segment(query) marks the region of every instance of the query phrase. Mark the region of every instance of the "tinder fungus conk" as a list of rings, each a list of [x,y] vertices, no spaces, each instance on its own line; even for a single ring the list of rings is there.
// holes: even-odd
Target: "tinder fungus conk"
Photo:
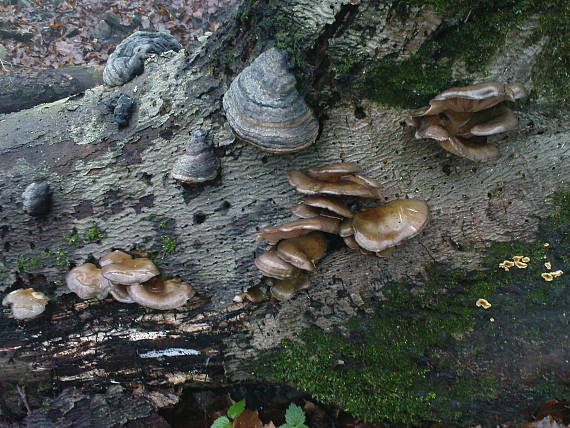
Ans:
[[[263,150],[271,152],[293,152],[301,150],[314,143],[318,133],[319,125],[315,116],[296,89],[296,79],[289,70],[286,51],[273,48],[261,54],[233,80],[223,99],[223,105],[229,125],[239,138]]]
[[[425,201],[409,199],[407,200],[396,200],[384,205],[366,209],[356,214],[352,220],[352,225],[354,232],[354,238],[358,245],[368,251],[379,252],[396,245],[403,241],[411,238],[422,232],[429,219],[429,209]]]
[[[48,302],[48,298],[41,292],[37,291],[32,288],[28,288],[26,289],[19,289],[11,292],[3,299],[2,304],[5,306],[11,305],[12,316],[16,319],[21,320],[34,318],[43,313]]]
[[[103,299],[107,296],[111,287],[111,282],[101,275],[101,269],[97,268],[94,264],[87,263],[74,268],[67,274],[65,279],[67,288],[82,299],[88,299],[92,298]]]
[[[44,182],[38,183],[35,182],[28,185],[22,194],[23,207],[25,212],[30,215],[36,217],[46,214],[50,210],[51,206],[52,191],[48,183]]]
[[[136,76],[142,74],[144,66],[144,59],[150,54],[159,54],[171,50],[179,51],[182,47],[179,42],[167,32],[159,32],[139,31],[132,34],[121,42],[110,55],[103,73],[103,79],[106,84],[110,86],[120,86],[134,78]]]
[[[146,307],[153,309],[162,310],[176,309],[184,305],[195,293],[193,289],[187,284],[178,279],[163,280],[155,278],[143,284],[134,284],[126,288],[129,296],[134,302]]]
[[[415,111],[411,117],[406,120],[407,124],[417,129],[414,136],[418,139],[429,138],[436,140],[446,150],[456,155],[475,161],[484,161],[498,159],[500,154],[496,146],[486,142],[486,137],[492,135],[515,129],[518,125],[518,120],[507,106],[501,103],[518,99],[526,96],[526,90],[519,84],[503,85],[496,82],[488,82],[461,88],[453,88],[442,93],[430,101],[430,106]]]
[[[175,180],[188,184],[199,183],[212,180],[218,176],[219,160],[215,153],[213,143],[206,130],[201,129],[194,132],[186,146],[186,153],[180,156],[175,163],[172,170],[171,175]]]

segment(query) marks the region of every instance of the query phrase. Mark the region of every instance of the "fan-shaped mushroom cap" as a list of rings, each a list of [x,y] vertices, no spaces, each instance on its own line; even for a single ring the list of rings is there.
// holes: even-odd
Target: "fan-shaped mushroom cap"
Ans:
[[[278,279],[284,279],[296,276],[300,273],[300,270],[294,266],[286,262],[278,256],[275,248],[272,248],[271,250],[257,257],[254,262],[257,268],[266,276]]]
[[[354,235],[353,223],[353,219],[347,218],[349,219],[345,219],[340,223],[339,230],[339,235],[344,238],[347,237]]]
[[[11,292],[3,299],[2,304],[6,306],[10,305],[13,317],[20,320],[34,318],[43,313],[48,302],[48,298],[41,292],[37,291],[32,288],[25,289],[18,289]]]
[[[526,91],[522,85],[516,83],[506,85],[496,82],[486,82],[463,87],[449,89],[441,93],[430,101],[430,107],[423,108],[415,111],[412,116],[435,115],[444,111],[465,112],[475,112],[487,109],[505,101],[514,101],[520,98],[526,97]]]
[[[120,264],[129,260],[132,260],[132,256],[124,252],[119,250],[115,250],[102,256],[99,260],[99,265],[102,267],[112,264]]]
[[[114,299],[120,302],[129,304],[131,303],[135,303],[133,299],[129,296],[128,291],[128,286],[120,284],[114,284],[111,286],[110,293]]]
[[[404,240],[412,238],[421,232],[427,223],[429,216],[429,209],[425,201],[411,199],[393,201],[387,204],[363,210],[355,215],[353,219],[354,237],[357,243],[364,249],[375,252],[381,251],[394,246]]]
[[[320,209],[308,206],[302,203],[300,203],[291,208],[291,212],[298,217],[303,218],[308,218],[317,217],[321,215],[322,210]]]
[[[286,51],[273,48],[261,54],[233,80],[223,99],[223,105],[229,125],[239,138],[261,149],[272,152],[293,152],[301,150],[312,144],[317,137],[319,126],[316,118],[296,89],[296,79],[288,68]]]
[[[126,260],[121,263],[108,264],[102,268],[101,273],[105,278],[114,283],[128,285],[141,283],[149,280],[160,273],[152,261],[146,258],[138,258],[136,259]]]
[[[348,235],[350,236],[342,237],[342,238],[348,248],[353,249],[361,249],[361,248],[356,241],[352,235]]]
[[[124,84],[143,72],[144,60],[149,54],[156,54],[172,50],[178,51],[182,47],[174,37],[167,32],[159,32],[137,31],[122,41],[115,49],[109,57],[103,73],[103,82],[110,86],[118,86]]]
[[[328,197],[318,195],[316,196],[311,196],[304,199],[303,204],[313,207],[323,209],[347,218],[351,218],[353,214],[345,203],[340,200]],[[325,213],[320,215],[326,215]]]
[[[263,228],[257,235],[257,241],[266,241],[272,244],[275,244],[283,239],[293,238],[305,235],[313,231],[320,231],[334,234],[338,234],[340,220],[333,218],[319,216],[321,217],[315,217],[302,219],[279,226],[271,226]]]
[[[103,299],[108,295],[111,285],[111,283],[105,278],[101,276],[101,270],[91,263],[86,263],[70,270],[65,278],[67,288],[82,299],[88,299],[92,298]]]
[[[380,198],[379,192],[377,188],[345,180],[341,180],[333,182],[321,181],[313,178],[301,170],[290,170],[288,174],[289,183],[293,186],[301,193],[310,195],[323,194],[335,195],[356,196],[376,199]]]
[[[342,176],[349,175],[359,173],[361,170],[357,164],[349,162],[345,162],[341,163],[337,163],[329,164],[317,167],[312,167],[305,170],[304,172],[311,177],[315,178],[322,181],[336,181],[340,180]]]
[[[310,284],[309,278],[305,275],[300,275],[296,277],[280,280],[273,280],[270,282],[271,286],[270,291],[271,296],[280,301],[284,301],[288,300],[294,296],[300,290],[308,288]]]
[[[155,278],[144,284],[134,284],[126,288],[131,299],[136,303],[149,308],[161,310],[175,309],[184,305],[195,293],[193,289],[187,284],[178,279],[162,280]]]
[[[440,146],[447,151],[454,154],[468,159],[474,161],[480,161],[480,162],[499,159],[500,155],[499,149],[495,145],[483,142],[479,143],[474,143],[459,137],[449,137],[448,139],[440,141]]]
[[[277,254],[281,259],[294,266],[300,269],[313,272],[316,272],[315,263],[326,255],[327,243],[325,236],[322,232],[312,232],[309,234],[301,237],[282,240],[277,246]]]
[[[198,183],[213,180],[218,176],[219,160],[214,151],[213,141],[209,138],[206,130],[200,129],[193,133],[186,147],[186,154],[181,155],[175,163],[172,170],[171,175],[175,180],[185,183]]]

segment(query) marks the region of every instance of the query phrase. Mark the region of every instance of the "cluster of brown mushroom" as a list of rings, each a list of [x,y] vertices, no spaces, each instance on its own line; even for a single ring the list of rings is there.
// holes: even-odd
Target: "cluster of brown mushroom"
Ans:
[[[484,161],[498,159],[500,155],[498,148],[494,145],[486,142],[487,136],[493,135],[512,130],[518,126],[518,120],[506,104],[528,96],[524,86],[515,83],[506,85],[496,82],[487,82],[464,87],[447,89],[430,101],[430,106],[416,110],[405,122],[416,129],[415,135],[416,139],[430,138],[435,140],[446,150],[458,156],[464,157],[473,161]]]
[[[66,284],[68,289],[83,299],[95,298],[104,299],[110,293],[117,301],[125,303],[136,303],[149,308],[162,310],[175,309],[185,304],[195,293],[189,285],[178,279],[163,280],[157,277],[159,270],[149,258],[135,258],[124,252],[116,250],[101,257],[99,261],[100,268],[91,263],[87,263],[73,268],[66,276]]]
[[[255,259],[255,264],[269,279],[270,291],[272,296],[279,300],[287,300],[299,291],[309,286],[309,280],[304,272],[316,272],[315,263],[326,255],[327,243],[324,233],[340,235],[349,247],[383,256],[402,241],[417,235],[424,229],[429,217],[429,208],[423,200],[400,200],[354,213],[344,202],[334,196],[354,196],[375,199],[380,199],[379,184],[374,180],[360,175],[360,169],[355,163],[338,163],[301,170],[293,170],[288,173],[289,182],[302,194],[310,195],[291,210],[300,219],[280,226],[265,227],[258,233],[257,240],[268,242],[275,246]],[[250,300],[256,301],[251,290],[245,296]],[[254,289],[256,296],[260,296],[258,289]]]
[[[47,296],[43,293],[31,288],[25,289],[18,289],[11,292],[4,298],[2,302],[3,306],[11,306],[12,316],[16,319],[21,320],[34,318],[43,313],[48,302]]]

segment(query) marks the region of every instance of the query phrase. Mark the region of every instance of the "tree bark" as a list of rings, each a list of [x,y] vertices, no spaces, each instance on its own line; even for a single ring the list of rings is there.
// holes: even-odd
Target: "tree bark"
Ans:
[[[77,94],[95,86],[102,84],[102,70],[86,67],[74,67],[58,69],[34,70],[26,70],[0,74],[0,113],[9,113],[27,109],[42,103],[48,103]]]
[[[5,308],[0,315],[1,376],[13,380],[26,373],[48,378],[58,387],[79,386],[88,391],[116,382],[128,387],[140,385],[168,387],[191,382],[211,383],[248,378],[241,363],[309,325],[331,328],[363,309],[366,301],[380,295],[384,282],[421,277],[428,265],[438,262],[475,270],[489,242],[531,237],[540,217],[548,213],[547,197],[570,177],[568,114],[551,115],[531,104],[519,111],[520,129],[497,138],[503,156],[496,162],[477,164],[450,155],[434,144],[416,140],[401,123],[409,111],[352,98],[350,92],[334,102],[327,81],[330,58],[353,50],[369,61],[391,54],[404,57],[415,51],[438,27],[442,20],[429,10],[417,8],[406,22],[395,17],[392,2],[352,5],[350,1],[280,0],[269,4],[245,1],[230,13],[228,20],[207,42],[177,53],[171,52],[146,60],[145,73],[120,88],[96,87],[81,95],[5,116],[0,124],[0,234],[4,251],[0,258],[0,270],[5,273],[1,293],[29,285],[55,297],[44,316],[28,322],[16,322]],[[335,241],[312,280],[312,288],[286,303],[232,304],[233,297],[263,279],[252,261],[265,247],[254,242],[257,228],[293,220],[289,208],[302,199],[287,183],[286,170],[342,160],[357,162],[366,175],[380,180],[385,200],[413,197],[427,200],[433,217],[425,232],[397,249],[395,256],[385,259],[353,253]],[[299,153],[283,155],[267,153],[234,139],[225,121],[220,100],[236,72],[276,41],[270,36],[281,21],[271,21],[271,17],[285,17],[287,27],[311,49],[308,64],[297,63],[295,70],[321,121],[321,132],[316,144]],[[112,249],[136,250],[156,254],[159,268],[167,275],[178,276],[192,284],[199,295],[181,310],[159,312],[106,299],[82,301],[66,292],[61,282],[70,265],[96,259]],[[170,179],[169,172],[193,130],[209,129],[221,158],[221,175],[212,183],[186,187]],[[45,217],[32,218],[22,212],[20,195],[30,182],[47,180],[54,190],[52,211]],[[104,102],[120,92],[132,96],[137,105],[128,127],[118,129]],[[106,234],[99,241],[89,240],[86,233],[93,225]],[[176,240],[175,252],[165,251],[165,236]],[[371,26],[367,31],[371,38],[362,38],[363,26]]]

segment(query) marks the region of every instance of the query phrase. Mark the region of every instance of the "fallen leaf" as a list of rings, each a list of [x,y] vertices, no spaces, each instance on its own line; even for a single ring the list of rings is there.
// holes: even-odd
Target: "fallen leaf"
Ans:
[[[264,428],[263,422],[259,419],[258,412],[246,409],[240,414],[240,416],[233,421],[232,428]]]

